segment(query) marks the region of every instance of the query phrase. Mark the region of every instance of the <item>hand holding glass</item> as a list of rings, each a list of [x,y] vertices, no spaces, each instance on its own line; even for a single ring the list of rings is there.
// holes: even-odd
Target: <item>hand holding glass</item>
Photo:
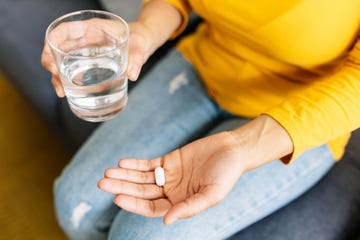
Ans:
[[[59,73],[61,80],[70,108],[75,115],[84,120],[96,122],[108,120],[116,116],[125,108],[127,101],[127,80],[126,71],[128,59],[128,49],[129,29],[127,24],[124,20],[117,16],[108,12],[92,10],[86,10],[72,13],[62,16],[51,23],[46,32],[46,41],[50,49]]]

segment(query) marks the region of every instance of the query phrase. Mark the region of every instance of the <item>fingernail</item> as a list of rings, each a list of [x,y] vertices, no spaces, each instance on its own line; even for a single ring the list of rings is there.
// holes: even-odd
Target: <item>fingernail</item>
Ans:
[[[167,225],[168,226],[173,224],[177,219],[175,218],[169,218],[171,219],[167,219],[167,222],[166,220],[165,225]]]
[[[136,80],[138,76],[140,68],[139,70],[139,67],[135,66],[131,66],[130,69],[130,78],[134,80]]]

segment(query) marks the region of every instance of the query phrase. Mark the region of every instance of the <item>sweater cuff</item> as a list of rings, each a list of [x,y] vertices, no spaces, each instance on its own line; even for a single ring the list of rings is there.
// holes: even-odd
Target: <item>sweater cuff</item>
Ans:
[[[296,117],[295,115],[292,115],[287,112],[283,112],[281,109],[277,108],[272,108],[264,113],[272,118],[276,121],[286,130],[290,137],[292,141],[293,145],[293,152],[288,155],[285,156],[280,159],[284,164],[290,164],[306,150],[301,142],[301,132],[294,124]]]

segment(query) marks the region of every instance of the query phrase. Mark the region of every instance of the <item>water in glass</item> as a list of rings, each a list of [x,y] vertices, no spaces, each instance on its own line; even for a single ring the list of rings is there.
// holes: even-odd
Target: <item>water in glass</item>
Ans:
[[[109,51],[109,49],[103,47],[101,48],[84,48],[71,53],[71,57],[64,57],[61,66],[61,70],[62,80],[69,104],[74,114],[89,121],[104,121],[112,118],[118,114],[126,106],[127,98],[127,77],[125,71],[127,65],[122,63],[123,59],[121,57],[120,51]],[[105,54],[98,56],[99,51]],[[97,56],[92,58],[91,56],[97,54]]]

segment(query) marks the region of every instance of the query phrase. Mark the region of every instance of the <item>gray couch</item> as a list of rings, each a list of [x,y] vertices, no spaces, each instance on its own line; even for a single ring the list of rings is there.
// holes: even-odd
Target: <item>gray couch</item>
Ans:
[[[83,9],[109,9],[118,13],[124,10],[121,15],[129,20],[133,19],[134,14],[137,10],[140,0],[117,0],[118,6],[110,5],[112,0],[103,0],[102,4],[94,0],[75,0],[69,1],[55,0],[51,1],[43,0],[0,0],[0,53],[0,69],[28,102],[30,107],[49,125],[68,146],[74,152],[99,124],[85,122],[74,117],[64,99],[58,99],[50,83],[50,75],[40,66],[40,58],[46,27],[54,18],[68,12]],[[293,202],[257,223],[234,235],[231,239],[247,239],[252,240],[265,239],[305,239],[309,240],[354,239],[360,235],[358,228],[360,224],[360,130],[356,130],[353,134],[345,155],[340,163],[336,164],[326,176],[308,192]],[[147,71],[177,40],[168,43],[155,54],[145,66],[142,74],[146,74]],[[198,20],[194,19],[188,31],[192,31]]]

